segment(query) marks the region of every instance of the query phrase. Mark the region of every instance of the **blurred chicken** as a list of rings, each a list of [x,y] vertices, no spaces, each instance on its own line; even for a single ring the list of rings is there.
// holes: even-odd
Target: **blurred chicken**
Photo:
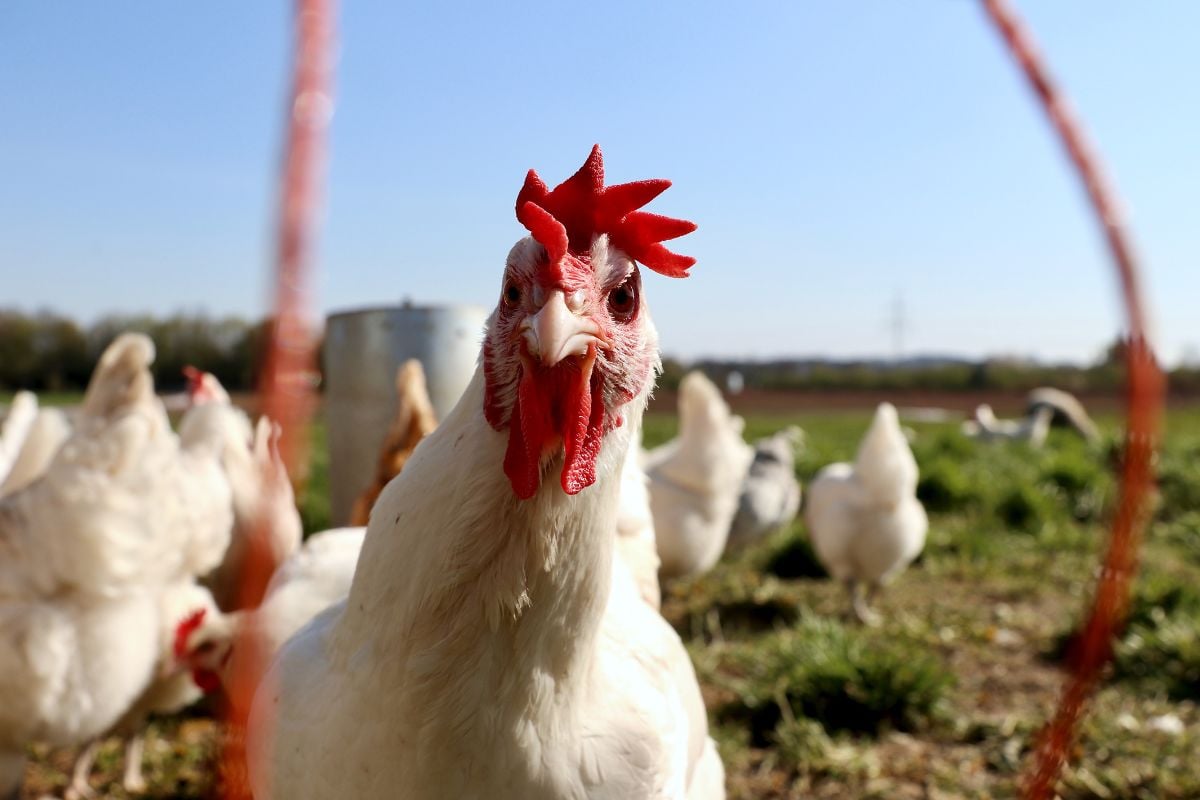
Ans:
[[[65,412],[57,408],[40,408],[7,475],[0,484],[0,497],[19,491],[30,484],[45,472],[63,444],[71,435],[71,426]]]
[[[1034,448],[1040,448],[1046,441],[1054,411],[1045,406],[1036,407],[1027,417],[1018,420],[998,419],[989,404],[981,404],[976,408],[972,419],[964,422],[962,428],[965,435],[984,441],[1024,441]]]
[[[143,775],[144,728],[150,715],[166,715],[178,713],[200,700],[204,692],[193,678],[188,664],[181,658],[180,643],[206,614],[218,613],[211,592],[191,581],[168,586],[160,596],[160,618],[157,660],[152,681],[108,734],[96,738],[77,756],[72,772],[72,780],[64,800],[79,800],[95,796],[88,779],[100,745],[107,735],[116,735],[126,740],[125,765],[122,786],[126,793],[133,795],[146,792],[146,785]]]
[[[150,685],[159,656],[163,593],[167,588],[215,568],[227,547],[232,519],[230,490],[219,468],[220,443],[200,440],[192,450],[183,450],[171,430],[148,368],[154,357],[153,343],[141,334],[119,336],[103,354],[89,384],[74,431],[41,479],[0,500],[0,798],[20,792],[25,747],[33,740],[61,746],[83,743],[114,727]]]
[[[301,548],[285,561],[273,575],[259,609],[225,613],[209,609],[178,642],[177,656],[187,664],[196,685],[209,690],[243,676],[247,668],[236,645],[240,635],[257,635],[258,654],[265,663],[296,632],[322,611],[345,597],[349,592],[366,531],[365,527],[349,527],[320,532],[309,537]]]
[[[38,413],[38,400],[32,392],[22,391],[16,393],[0,426],[0,483],[5,480],[24,443]]]
[[[732,523],[726,548],[731,550],[749,545],[790,524],[799,511],[801,500],[801,487],[795,476],[795,449],[803,442],[803,432],[797,427],[791,426],[755,444],[753,459],[742,487],[737,512]]]
[[[820,470],[809,487],[805,517],[816,556],[830,575],[848,586],[855,616],[864,623],[875,624],[879,619],[869,606],[875,594],[918,556],[924,545],[928,524],[925,510],[914,494],[918,478],[917,464],[901,430],[895,408],[889,402],[879,405],[872,423],[860,445],[854,464],[834,463]]]
[[[1097,442],[1100,437],[1099,430],[1080,401],[1068,392],[1050,387],[1041,387],[1030,391],[1027,401],[1028,405],[1027,415],[1032,416],[1047,408],[1051,413],[1051,425],[1064,425],[1074,430],[1089,442]]]
[[[179,437],[186,448],[196,443],[215,440],[222,443],[221,467],[232,491],[233,528],[229,547],[219,567],[203,579],[211,590],[219,608],[227,611],[256,603],[256,599],[242,597],[243,575],[254,537],[261,535],[263,565],[270,573],[299,547],[302,537],[302,525],[290,480],[278,449],[279,428],[264,416],[253,425],[245,412],[233,405],[228,394],[213,375],[193,369],[188,372],[191,406],[180,422]]]
[[[681,577],[705,572],[717,562],[724,549],[753,452],[741,437],[742,419],[731,414],[718,389],[700,371],[685,375],[679,389],[679,436],[646,455],[645,470],[649,478],[650,501],[663,578]]]
[[[397,407],[395,416],[384,441],[373,480],[356,501],[351,516],[351,525],[364,526],[368,523],[370,512],[383,489],[402,470],[420,441],[437,427],[437,420],[427,391],[424,371],[419,360],[410,359],[399,368],[396,377]]]
[[[651,510],[647,475],[642,466],[641,432],[640,427],[631,433],[631,443],[625,457],[620,476],[620,494],[617,521],[617,557],[623,561],[636,585],[639,593],[652,608],[659,610],[661,603],[661,593],[658,575],[661,564],[658,556],[653,516]]]

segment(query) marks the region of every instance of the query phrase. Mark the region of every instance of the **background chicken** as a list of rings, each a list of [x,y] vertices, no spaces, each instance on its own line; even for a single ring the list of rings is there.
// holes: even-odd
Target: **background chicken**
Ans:
[[[38,410],[37,398],[32,392],[20,391],[14,396],[0,425],[0,483],[5,480],[35,420]]]
[[[151,681],[139,697],[107,734],[123,737],[126,743],[122,787],[128,794],[139,794],[147,790],[143,772],[144,729],[150,714],[164,715],[178,713],[201,699],[204,693],[181,656],[178,643],[192,626],[195,619],[217,612],[215,602],[208,590],[192,582],[183,582],[166,587],[160,595],[160,611],[157,659]],[[90,783],[90,774],[103,737],[97,737],[83,749],[77,757],[72,772],[72,780],[64,800],[77,800],[94,796]]]
[[[736,513],[730,528],[727,549],[734,549],[748,545],[790,524],[798,513],[801,501],[801,486],[795,475],[795,449],[803,441],[803,432],[797,427],[791,426],[759,441],[754,446],[753,459],[743,483]]]
[[[703,705],[689,659],[676,634],[613,565],[620,474],[633,429],[637,428],[658,362],[657,338],[642,299],[637,260],[657,271],[682,276],[692,261],[670,253],[656,242],[691,231],[691,224],[634,212],[668,185],[658,181],[602,189],[603,169],[598,147],[578,174],[552,192],[531,171],[517,200],[518,218],[534,235],[517,243],[508,257],[499,305],[491,317],[479,367],[463,398],[379,497],[349,599],[326,612],[286,643],[268,678],[273,688],[257,696],[249,734],[250,774],[256,796],[298,799],[344,797],[723,797],[722,767],[707,733]]]
[[[809,486],[805,517],[815,553],[830,576],[845,583],[851,596],[853,612],[860,621],[873,624],[879,620],[870,607],[871,597],[918,556],[924,545],[928,524],[925,510],[915,495],[918,478],[918,468],[892,405],[886,402],[878,406],[871,425],[860,444],[854,464],[836,463],[824,467]]]
[[[362,526],[367,524],[371,510],[383,489],[404,467],[419,442],[436,428],[437,420],[427,391],[424,371],[419,360],[409,359],[398,369],[396,377],[397,406],[396,413],[380,451],[376,471],[372,482],[356,500],[351,516],[351,525]]]
[[[350,527],[315,533],[306,540],[303,547],[289,557],[273,575],[267,587],[262,604],[256,609],[225,613],[209,608],[177,642],[176,656],[188,666],[195,684],[208,689],[229,683],[247,671],[236,645],[240,636],[251,635],[259,637],[257,645],[263,658],[269,660],[289,638],[322,611],[345,598],[350,588],[366,531],[364,527]]]
[[[754,453],[741,437],[742,421],[731,414],[717,387],[700,372],[692,372],[684,377],[679,389],[679,436],[647,454],[645,463],[662,576],[679,577],[705,572],[716,563],[724,550],[745,476]]]
[[[255,605],[256,599],[241,597],[244,570],[256,536],[261,547],[259,553],[265,568],[271,572],[299,547],[302,537],[302,523],[295,501],[294,490],[278,449],[279,430],[268,418],[262,417],[253,425],[245,412],[233,405],[228,394],[215,376],[192,369],[189,373],[191,405],[180,422],[179,437],[186,449],[209,442],[220,442],[220,466],[232,492],[233,525],[229,545],[218,567],[203,578],[221,610],[233,610],[247,603]]]
[[[658,575],[661,564],[658,555],[653,516],[650,506],[648,478],[642,466],[641,429],[634,431],[621,471],[620,499],[617,520],[617,556],[623,561],[643,598],[654,609],[659,609],[661,602],[661,591]]]
[[[0,496],[10,494],[26,487],[44,473],[59,450],[71,433],[71,425],[65,412],[60,408],[42,407],[37,410],[36,416],[7,474],[0,483]]]
[[[120,337],[103,353],[84,398],[75,430],[40,481],[0,500],[0,798],[17,792],[21,783],[24,748],[33,740],[63,746],[85,742],[111,729],[149,687],[159,658],[163,595],[167,588],[215,568],[227,546],[232,515],[230,491],[218,467],[219,448],[202,442],[193,453],[181,448],[155,395],[149,369],[155,350],[146,336],[129,334]]]

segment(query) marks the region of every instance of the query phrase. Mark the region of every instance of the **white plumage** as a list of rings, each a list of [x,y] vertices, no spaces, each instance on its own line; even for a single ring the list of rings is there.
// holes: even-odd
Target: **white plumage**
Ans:
[[[118,338],[104,353],[90,383],[74,431],[40,480],[0,501],[0,798],[20,789],[23,749],[33,739],[59,745],[80,744],[112,728],[146,690],[161,652],[162,596],[166,588],[214,568],[228,545],[231,497],[217,462],[218,446],[202,442],[192,451],[181,449],[155,394],[148,367],[154,356],[153,344],[143,335],[127,334]]]
[[[38,412],[38,400],[32,392],[22,391],[16,393],[0,426],[0,484],[5,480],[33,424]]]
[[[717,562],[724,550],[745,476],[753,455],[741,435],[743,420],[731,414],[718,389],[699,371],[684,376],[679,389],[679,409],[680,431],[678,437],[646,454],[645,470],[649,478],[650,496],[658,553],[662,563],[661,574],[665,577],[681,577],[705,572]]]
[[[803,441],[803,434],[799,428],[792,426],[755,443],[753,459],[743,483],[736,513],[730,529],[727,548],[731,550],[749,545],[790,524],[798,513],[801,501],[801,487],[795,475],[795,448]]]
[[[31,426],[6,476],[0,484],[0,496],[11,494],[26,487],[45,472],[63,444],[71,435],[71,426],[66,414],[61,408],[39,408]]]
[[[256,644],[262,657],[269,660],[288,639],[322,611],[346,597],[350,588],[366,531],[363,526],[328,530],[310,536],[301,548],[287,559],[273,575],[267,587],[262,604],[257,609],[227,613],[209,611],[203,621],[183,643],[184,657],[192,669],[208,672],[225,684],[246,670],[235,643],[240,635],[249,634],[259,637]]]
[[[1054,410],[1045,405],[1034,408],[1029,415],[1018,420],[998,419],[989,404],[981,404],[976,408],[972,419],[964,422],[962,428],[967,436],[985,441],[1009,440],[1026,442],[1035,448],[1040,448],[1047,438],[1054,414]]]
[[[915,495],[918,478],[917,466],[892,405],[885,402],[878,407],[853,464],[835,463],[821,469],[809,487],[805,517],[815,554],[832,578],[844,582],[850,591],[855,614],[865,623],[876,620],[862,589],[874,593],[904,569],[920,553],[924,545],[928,524],[925,510]]]
[[[279,428],[266,417],[261,417],[253,427],[245,413],[228,402],[228,396],[214,378],[213,382],[226,399],[203,403],[188,410],[180,424],[180,439],[186,446],[205,441],[221,441],[221,468],[232,492],[233,525],[229,544],[219,566],[203,579],[222,610],[233,610],[243,605],[241,593],[246,565],[255,537],[261,537],[259,554],[272,572],[301,545],[302,523],[296,505],[292,486],[278,449]]]
[[[642,466],[641,429],[634,432],[621,470],[620,497],[617,521],[617,555],[627,566],[643,599],[657,610],[661,603],[661,593],[658,575],[661,563],[658,556],[653,516],[651,510],[647,475]]]
[[[622,467],[650,387],[639,385],[634,398],[618,400],[622,425],[604,428],[591,485],[568,495],[554,478],[567,475],[562,449],[542,452],[540,480],[523,500],[503,468],[513,432],[495,429],[483,414],[487,402],[512,402],[516,392],[486,396],[482,364],[458,404],[414,452],[404,471],[385,488],[373,511],[350,597],[324,612],[285,644],[255,699],[247,746],[255,796],[307,800],[353,797],[446,798],[501,800],[723,798],[723,770],[711,743],[696,677],[679,637],[641,596],[627,567],[614,556]],[[555,316],[534,318],[525,341],[543,358],[564,346],[577,323],[559,292],[544,303]],[[593,245],[590,266],[601,279],[620,283],[633,267],[601,238]],[[635,324],[646,327],[621,358],[638,358],[649,373],[657,342],[644,306]],[[510,253],[510,272],[522,274],[523,258],[545,257],[542,248],[526,239]],[[499,309],[490,322],[484,358],[508,366],[495,352]],[[505,291],[514,307],[524,295]]]

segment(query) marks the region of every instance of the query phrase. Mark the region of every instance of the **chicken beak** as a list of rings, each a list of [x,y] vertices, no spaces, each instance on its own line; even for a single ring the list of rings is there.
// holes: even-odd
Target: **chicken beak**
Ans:
[[[590,345],[605,346],[609,345],[598,325],[583,311],[582,302],[575,298],[568,299],[561,290],[552,290],[541,309],[521,323],[520,330],[530,355],[535,357],[546,367],[552,367],[569,356],[586,356]]]

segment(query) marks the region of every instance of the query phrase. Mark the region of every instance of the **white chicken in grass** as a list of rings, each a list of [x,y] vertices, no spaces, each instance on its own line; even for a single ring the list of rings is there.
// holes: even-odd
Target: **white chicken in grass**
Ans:
[[[261,536],[260,558],[271,573],[301,545],[302,525],[291,483],[278,449],[279,429],[271,420],[262,416],[253,426],[247,414],[233,405],[227,392],[212,374],[188,368],[189,394],[193,404],[180,420],[179,437],[185,448],[211,441],[221,441],[221,467],[232,491],[234,525],[229,546],[219,566],[203,579],[221,609],[228,611],[241,607],[246,601],[240,595],[244,583],[243,576],[254,537]]]
[[[795,475],[795,450],[803,441],[803,433],[797,426],[789,427],[755,443],[753,451],[753,459],[742,485],[737,510],[730,528],[727,549],[732,550],[749,545],[790,524],[798,513],[801,501],[801,487]]]
[[[5,480],[19,453],[38,413],[38,403],[36,395],[27,391],[20,391],[15,394],[0,425],[0,483]]]
[[[490,319],[480,366],[461,400],[384,491],[373,512],[350,597],[318,617],[285,645],[255,700],[247,746],[253,792],[260,798],[546,798],[723,798],[723,770],[707,731],[704,709],[691,663],[677,635],[641,597],[627,569],[613,557],[621,469],[658,366],[657,337],[642,298],[638,263],[680,277],[691,263],[656,243],[691,230],[691,224],[633,212],[667,186],[661,181],[604,188],[598,147],[573,178],[550,193],[532,171],[518,199],[518,217],[535,236],[521,240],[509,253],[499,306]]]
[[[61,408],[39,408],[31,426],[6,476],[0,484],[0,497],[21,490],[38,478],[46,471],[58,451],[71,434],[71,426],[66,414]]]
[[[40,480],[0,500],[0,799],[20,792],[25,746],[33,740],[63,746],[83,743],[112,728],[151,684],[160,653],[161,603],[165,589],[215,568],[227,547],[232,519],[230,490],[218,467],[219,443],[203,442],[190,452],[182,449],[171,430],[148,369],[154,354],[153,344],[144,335],[128,334],[119,337],[103,354],[87,390],[74,431]]]
[[[819,471],[809,486],[805,517],[815,554],[831,577],[847,585],[855,616],[864,623],[875,624],[879,618],[870,607],[871,598],[920,554],[925,542],[928,525],[927,514],[915,494],[919,471],[893,406],[885,402],[878,407],[871,425],[860,444],[854,464],[834,463]]]
[[[754,453],[742,438],[743,419],[732,414],[716,386],[699,371],[684,376],[679,388],[679,434],[677,438],[649,452],[645,462],[662,576],[670,578],[700,574],[712,568],[724,550],[743,484]]]

